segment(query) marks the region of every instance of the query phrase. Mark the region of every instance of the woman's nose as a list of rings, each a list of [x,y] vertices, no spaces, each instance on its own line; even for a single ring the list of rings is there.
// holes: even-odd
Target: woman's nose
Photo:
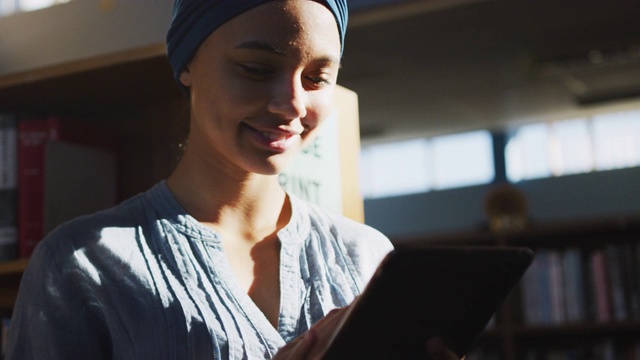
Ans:
[[[306,117],[307,111],[307,93],[302,84],[301,79],[289,79],[281,82],[274,86],[273,93],[268,105],[268,110],[274,114],[278,114],[289,120]]]

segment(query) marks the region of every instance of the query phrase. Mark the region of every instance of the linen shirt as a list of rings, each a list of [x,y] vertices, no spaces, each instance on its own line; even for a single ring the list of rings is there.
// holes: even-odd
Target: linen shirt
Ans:
[[[191,217],[178,203],[163,181],[149,190],[111,209],[76,219],[57,228],[38,245],[23,276],[9,331],[8,360],[140,359],[158,360],[167,359],[269,359],[286,343],[304,332],[332,309],[347,305],[360,293],[382,258],[392,248],[389,240],[374,229],[346,218],[328,213],[291,195],[292,215],[289,223],[277,233],[280,243],[280,314],[276,330],[238,283],[223,251],[220,235]]]

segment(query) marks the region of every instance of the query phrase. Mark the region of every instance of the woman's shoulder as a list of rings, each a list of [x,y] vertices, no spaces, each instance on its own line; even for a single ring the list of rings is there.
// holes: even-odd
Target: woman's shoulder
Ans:
[[[312,233],[316,232],[320,237],[334,241],[338,244],[360,270],[365,278],[370,276],[384,256],[394,248],[389,238],[376,229],[370,226],[342,215],[323,209],[316,205],[299,200],[298,206],[300,211],[308,216]]]
[[[135,229],[143,222],[144,206],[144,192],[113,207],[90,214],[80,216],[61,224],[47,234],[37,247],[45,247],[52,251],[61,254],[97,246],[106,241],[124,241],[135,233]]]
[[[322,208],[315,204],[297,199],[299,210],[308,215],[312,227],[319,228],[324,228],[333,232],[338,235],[348,244],[357,245],[364,242],[368,245],[377,245],[391,247],[390,241],[386,236],[376,229],[366,224],[337,213]]]

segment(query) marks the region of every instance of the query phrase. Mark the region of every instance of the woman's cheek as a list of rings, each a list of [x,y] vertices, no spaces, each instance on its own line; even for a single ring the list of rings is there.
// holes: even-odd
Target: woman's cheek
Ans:
[[[315,127],[321,126],[327,119],[331,114],[334,109],[334,100],[333,91],[327,91],[313,100],[313,106],[309,108],[313,109],[307,114],[307,118],[311,118],[313,120],[308,122],[310,127],[312,122]],[[308,115],[314,115],[311,117]]]

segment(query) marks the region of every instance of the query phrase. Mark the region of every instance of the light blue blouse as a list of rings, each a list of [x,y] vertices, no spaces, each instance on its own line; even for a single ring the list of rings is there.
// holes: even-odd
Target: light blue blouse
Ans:
[[[277,233],[281,243],[280,285],[281,289],[281,305],[278,329],[274,328],[237,282],[223,252],[220,236],[188,215],[177,202],[163,181],[149,190],[111,209],[77,219],[57,228],[38,246],[24,274],[10,327],[7,360],[140,359],[158,360],[253,359],[270,359],[284,344],[301,334],[332,309],[347,305],[360,293],[381,259],[392,248],[389,240],[374,229],[342,217],[331,214],[291,196],[293,214],[289,224]]]

